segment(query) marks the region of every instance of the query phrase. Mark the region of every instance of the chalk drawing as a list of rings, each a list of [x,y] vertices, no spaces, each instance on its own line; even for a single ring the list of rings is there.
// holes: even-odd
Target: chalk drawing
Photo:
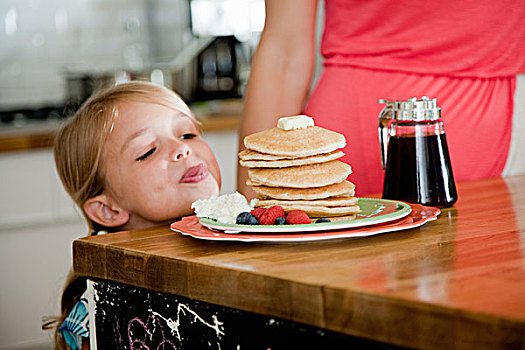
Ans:
[[[163,324],[159,320],[163,320],[170,329],[172,334],[182,343],[182,338],[179,331],[181,316],[187,316],[192,317],[193,322],[198,322],[214,330],[218,340],[224,335],[223,322],[219,321],[215,314],[212,317],[212,322],[207,322],[194,311],[184,304],[178,304],[177,308],[176,319],[167,318],[149,308],[149,314],[146,323],[138,317],[131,319],[128,323],[127,333],[128,337],[129,345],[131,349],[149,349],[151,344],[159,342],[155,349],[160,350],[177,349],[175,345],[169,340],[166,337]],[[157,335],[154,341],[154,335]],[[217,344],[220,348],[218,341]]]
[[[186,312],[190,313],[193,317],[193,322],[199,321],[204,325],[214,330],[218,338],[224,335],[223,326],[223,322],[218,321],[216,315],[212,315],[213,324],[207,322],[203,319],[195,312],[188,307],[187,305],[183,304],[178,304],[177,311],[176,320],[172,320],[171,318],[166,318],[156,312],[149,310],[153,315],[157,316],[165,321],[172,331],[172,334],[177,336],[178,339],[181,340],[179,331],[180,321],[180,313],[186,315]]]
[[[155,324],[158,323],[159,329],[161,334],[160,336],[161,338],[159,344],[154,348],[157,350],[166,350],[170,349],[177,350],[176,346],[170,341],[165,338],[164,330],[162,324],[156,320],[155,315],[150,314],[146,323],[145,323],[138,317],[134,318],[128,322],[128,337],[130,348],[133,349],[149,350],[150,348],[147,344],[153,342],[153,337],[157,329]],[[139,332],[132,332],[132,327],[137,327],[137,326],[141,327],[144,331],[143,337],[140,337],[140,334],[136,335],[134,334]]]
[[[122,346],[123,340],[119,330],[120,328],[118,316],[114,315],[113,316],[114,321],[112,325],[113,329],[113,332],[116,336],[115,341],[117,345],[118,343],[121,348]],[[96,350],[96,347],[95,348]]]

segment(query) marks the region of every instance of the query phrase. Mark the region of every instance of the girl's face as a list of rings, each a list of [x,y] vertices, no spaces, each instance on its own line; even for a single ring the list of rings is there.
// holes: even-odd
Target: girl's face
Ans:
[[[207,143],[203,140],[197,127],[190,117],[164,106],[145,102],[128,102],[119,104],[119,112],[105,146],[104,153],[106,188],[105,192],[111,196],[118,205],[130,214],[130,220],[124,227],[130,229],[145,227],[155,224],[168,223],[179,217],[192,214],[191,203],[199,199],[206,199],[219,193],[221,181],[219,167],[213,153]]]

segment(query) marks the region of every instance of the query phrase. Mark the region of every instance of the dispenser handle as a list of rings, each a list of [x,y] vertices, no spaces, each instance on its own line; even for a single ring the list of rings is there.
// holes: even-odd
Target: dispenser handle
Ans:
[[[385,170],[386,168],[386,162],[388,143],[388,127],[390,122],[393,118],[393,103],[385,99],[379,99],[377,103],[384,103],[388,104],[384,107],[379,115],[379,119],[378,132],[380,144],[381,153],[382,169]]]

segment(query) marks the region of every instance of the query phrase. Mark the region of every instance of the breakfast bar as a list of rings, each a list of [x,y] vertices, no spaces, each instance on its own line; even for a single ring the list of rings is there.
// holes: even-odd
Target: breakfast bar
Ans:
[[[73,243],[73,263],[75,272],[88,278],[92,299],[92,344],[102,348],[156,348],[171,349],[200,348],[221,349],[348,348],[487,349],[523,349],[525,345],[525,175],[458,183],[458,200],[454,207],[443,209],[437,219],[418,227],[364,237],[289,243],[209,241],[185,236],[166,227],[121,232],[78,239]]]

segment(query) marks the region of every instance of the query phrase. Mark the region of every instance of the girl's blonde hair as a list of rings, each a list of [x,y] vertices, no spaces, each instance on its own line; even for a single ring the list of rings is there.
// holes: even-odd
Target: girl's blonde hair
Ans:
[[[132,101],[159,104],[177,111],[192,118],[194,118],[189,108],[177,94],[167,88],[148,82],[134,81],[113,86],[100,90],[92,95],[80,108],[73,117],[58,130],[54,144],[54,156],[58,174],[65,189],[82,212],[91,230],[105,229],[88,218],[83,208],[84,203],[89,199],[99,195],[104,189],[105,184],[104,179],[103,148],[107,138],[111,132],[115,118],[119,116],[119,103]]]
[[[56,135],[54,145],[54,157],[58,174],[65,189],[82,212],[92,231],[110,230],[94,222],[86,214],[83,207],[87,200],[100,194],[104,190],[105,184],[104,178],[103,149],[107,138],[111,132],[115,120],[119,115],[119,103],[128,102],[143,102],[163,105],[191,118],[197,123],[189,108],[177,94],[167,88],[147,82],[134,81],[120,84],[102,89],[94,93],[78,110],[75,115],[61,126]],[[43,329],[55,329],[55,349],[67,349],[63,338],[58,333],[58,329],[86,289],[86,278],[75,274],[71,269],[61,297],[61,316],[44,318]]]

